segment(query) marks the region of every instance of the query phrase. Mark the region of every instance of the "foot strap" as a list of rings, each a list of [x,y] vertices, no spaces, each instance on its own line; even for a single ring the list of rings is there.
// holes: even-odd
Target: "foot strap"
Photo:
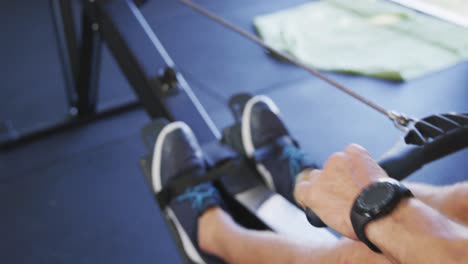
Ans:
[[[205,153],[208,170],[209,171],[201,170],[196,171],[190,170],[181,173],[165,186],[161,191],[156,194],[156,198],[161,208],[165,208],[173,199],[182,193],[188,188],[194,187],[202,183],[214,181],[225,175],[228,175],[238,167],[243,165],[246,161],[239,157],[237,153],[229,147],[218,142],[214,142],[202,147]]]
[[[254,162],[259,163],[265,160],[270,159],[273,155],[279,151],[282,151],[286,146],[293,145],[298,148],[299,148],[297,141],[286,135],[278,138],[277,138],[269,144],[263,146],[259,148],[253,153],[252,158]]]

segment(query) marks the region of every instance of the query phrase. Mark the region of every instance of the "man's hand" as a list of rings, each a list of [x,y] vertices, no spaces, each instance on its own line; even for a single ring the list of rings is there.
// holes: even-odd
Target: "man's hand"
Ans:
[[[343,235],[352,239],[357,239],[350,221],[350,212],[354,201],[363,188],[380,178],[388,177],[381,167],[373,160],[365,149],[358,145],[353,144],[345,148],[343,152],[336,153],[331,156],[326,163],[322,171],[318,170],[314,170],[303,174],[297,181],[294,194],[296,199],[304,208],[309,207],[329,226]]]
[[[391,214],[371,222],[366,227],[366,237],[382,251],[388,259],[395,263],[468,263],[468,228],[451,221],[446,217],[413,197],[400,203]],[[333,154],[326,163],[322,171],[317,170],[303,173],[298,180],[295,189],[295,198],[304,208],[309,207],[329,226],[343,235],[352,239],[357,239],[350,221],[350,211],[355,200],[363,188],[379,179],[388,177],[381,167],[373,160],[365,149],[356,145],[350,145],[342,152]]]

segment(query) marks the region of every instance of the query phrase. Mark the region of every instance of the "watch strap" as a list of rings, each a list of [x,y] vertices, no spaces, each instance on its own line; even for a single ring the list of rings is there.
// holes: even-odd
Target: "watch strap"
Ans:
[[[364,229],[367,224],[374,219],[364,216],[352,210],[351,213],[351,222],[356,235],[360,241],[367,245],[371,250],[377,253],[382,253],[382,251],[374,244],[369,240],[365,234]]]
[[[363,214],[359,213],[356,209],[357,205],[355,200],[351,212],[351,222],[356,235],[360,241],[367,245],[371,250],[377,253],[381,254],[383,252],[379,248],[368,239],[365,233],[365,227],[368,223],[386,215],[390,213],[396,208],[403,198],[409,198],[414,197],[413,193],[405,186],[399,182],[396,181],[394,185],[398,187],[397,194],[396,193],[398,201],[394,204],[392,208],[390,208],[380,215],[372,216],[369,214]]]

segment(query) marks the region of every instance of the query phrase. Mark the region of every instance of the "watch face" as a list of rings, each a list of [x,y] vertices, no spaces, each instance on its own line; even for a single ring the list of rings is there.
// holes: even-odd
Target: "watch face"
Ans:
[[[372,215],[376,215],[380,213],[382,209],[386,207],[386,205],[391,204],[391,203],[395,196],[395,188],[392,183],[383,182],[379,182],[381,183],[374,184],[363,190],[363,191],[360,195],[357,200],[357,205],[359,209],[365,213]]]

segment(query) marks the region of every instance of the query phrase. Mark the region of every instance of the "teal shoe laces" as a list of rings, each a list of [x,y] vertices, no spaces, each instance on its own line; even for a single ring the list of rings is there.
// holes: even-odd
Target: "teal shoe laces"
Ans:
[[[287,145],[283,150],[280,158],[289,162],[289,166],[290,174],[293,180],[295,181],[295,179],[302,169],[302,164],[304,159],[306,155],[300,150],[294,146],[292,145]]]
[[[208,198],[213,197],[216,191],[214,187],[209,187],[208,189],[206,185],[199,185],[192,188],[187,189],[187,190],[184,194],[180,195],[177,199],[178,202],[182,202],[187,200],[192,201],[192,208],[198,211],[201,211],[203,206],[204,200]]]

